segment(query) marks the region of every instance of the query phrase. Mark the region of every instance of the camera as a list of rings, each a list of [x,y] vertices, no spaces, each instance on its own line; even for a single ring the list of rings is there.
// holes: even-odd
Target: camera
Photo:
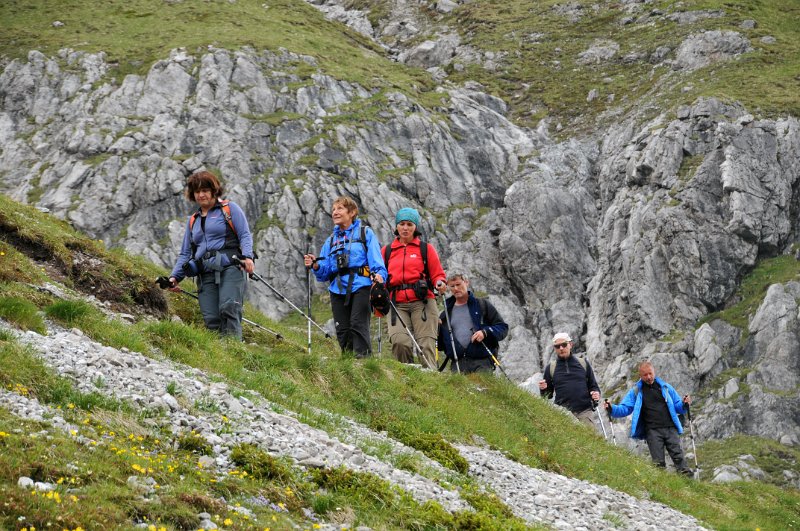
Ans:
[[[183,271],[186,277],[190,277],[189,278],[197,276],[200,272],[201,268],[197,261],[193,259],[191,259],[183,265]]]
[[[343,271],[349,268],[349,254],[341,253],[336,255],[336,263],[338,271]]]
[[[425,301],[427,298],[429,290],[427,282],[425,280],[421,279],[414,284],[413,291],[418,300]]]

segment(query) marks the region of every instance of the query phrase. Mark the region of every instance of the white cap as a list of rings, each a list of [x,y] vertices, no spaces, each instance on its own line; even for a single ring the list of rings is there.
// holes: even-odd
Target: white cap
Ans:
[[[573,341],[569,334],[564,332],[560,332],[556,334],[555,334],[553,338],[553,342],[554,344],[565,341],[567,342],[571,342]]]

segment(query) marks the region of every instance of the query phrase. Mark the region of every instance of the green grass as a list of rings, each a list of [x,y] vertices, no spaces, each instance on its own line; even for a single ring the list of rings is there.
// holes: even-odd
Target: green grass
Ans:
[[[0,318],[7,320],[24,330],[32,330],[42,334],[46,333],[46,328],[43,319],[39,314],[36,305],[29,301],[18,297],[0,297]]]
[[[305,353],[305,321],[300,315],[275,324],[249,309],[248,316],[286,336],[284,341],[246,327],[245,343],[219,339],[201,326],[195,301],[184,295],[154,291],[152,279],[164,272],[85,238],[61,222],[0,196],[0,243],[9,259],[0,261],[0,297],[23,299],[65,326],[81,328],[89,338],[111,345],[169,358],[196,367],[227,381],[237,390],[252,389],[318,427],[335,430],[334,422],[321,417],[319,409],[341,414],[388,433],[450,468],[448,480],[460,486],[472,484],[452,451],[454,443],[471,443],[475,435],[519,462],[659,501],[701,519],[708,526],[720,529],[797,529],[800,511],[800,493],[763,484],[715,485],[693,481],[654,469],[649,462],[605,443],[593,432],[507,381],[487,375],[464,376],[423,371],[386,359],[355,360],[341,357],[334,342],[314,333],[313,354]],[[134,517],[163,522],[172,527],[191,526],[199,505],[210,508],[221,495],[230,501],[263,491],[293,510],[309,506],[333,518],[350,510],[358,521],[376,528],[514,528],[518,523],[507,516],[502,505],[480,497],[473,500],[480,513],[448,515],[434,504],[422,506],[371,476],[329,469],[315,477],[292,477],[289,485],[274,474],[251,480],[240,478],[214,483],[195,466],[196,455],[205,451],[201,443],[188,435],[169,437],[156,433],[123,404],[75,391],[68,381],[56,377],[6,333],[0,336],[0,385],[58,407],[82,424],[84,412],[125,426],[148,456],[165,454],[175,468],[160,468],[111,435],[115,447],[127,450],[123,455],[104,448],[90,451],[69,437],[56,436],[50,441],[28,436],[42,428],[17,421],[0,409],[0,438],[0,498],[10,501],[0,508],[0,526],[14,526],[19,516],[36,517],[36,528],[46,528],[46,524],[72,526],[91,520],[97,529],[113,527]],[[126,282],[124,308],[149,294],[156,318],[130,325],[106,316],[95,307],[77,300],[77,294],[90,292],[88,280],[121,283]],[[79,506],[70,509],[17,490],[16,479],[27,473],[43,479],[68,477],[67,463],[88,463],[81,480],[86,510]],[[797,265],[790,256],[763,261],[743,283],[740,315],[756,309],[768,284],[795,278]],[[159,483],[174,488],[159,504],[145,505],[132,500],[124,485],[134,466],[152,468]],[[76,299],[58,300],[38,293],[27,283],[41,281],[46,274],[74,289]],[[115,431],[90,419],[87,435],[99,440],[101,432]],[[88,273],[74,264],[87,257],[102,263]],[[249,453],[248,466],[268,467],[275,463]],[[157,311],[161,306],[180,314],[184,322],[173,322]],[[196,409],[215,413],[211,398],[194,403]],[[315,300],[315,316],[323,317],[324,299]],[[286,486],[299,494],[288,497]]]
[[[196,513],[206,511],[215,514],[216,523],[230,529],[262,529],[266,525],[286,530],[307,518],[301,511],[307,508],[334,519],[341,512],[359,524],[392,529],[526,529],[524,524],[490,493],[474,505],[478,511],[450,514],[435,503],[419,504],[403,491],[372,475],[339,469],[319,470],[307,475],[294,468],[289,460],[274,458],[254,446],[242,445],[234,449],[231,460],[239,467],[223,477],[199,465],[198,457],[211,454],[211,446],[193,431],[174,435],[152,431],[126,406],[94,394],[85,395],[75,390],[67,380],[53,375],[31,352],[5,337],[0,340],[0,385],[58,408],[67,419],[80,427],[67,434],[16,420],[0,408],[0,494],[5,502],[0,508],[0,526],[10,528],[19,520],[43,530],[54,525],[90,529],[129,528],[132,521],[142,521],[171,529],[195,529],[200,524]],[[50,495],[17,488],[16,481],[22,476],[59,485]],[[154,496],[144,496],[130,484],[130,476],[155,478]],[[255,512],[256,518],[244,518],[220,501],[223,497],[230,504],[246,506]],[[272,507],[249,501],[254,496],[272,501]]]
[[[532,3],[521,0],[479,0],[462,6],[445,19],[458,29],[464,42],[485,50],[508,53],[500,70],[493,73],[473,64],[450,76],[453,81],[477,80],[509,103],[512,115],[519,122],[532,125],[547,116],[573,124],[567,135],[590,128],[597,114],[620,105],[625,111],[652,105],[655,113],[673,106],[690,103],[700,96],[712,96],[739,101],[751,109],[770,117],[800,113],[796,75],[800,67],[800,28],[796,23],[799,7],[793,0],[759,1],[690,0],[685,2],[659,1],[649,4],[637,17],[659,8],[666,12],[723,9],[725,17],[701,20],[693,24],[680,25],[660,17],[652,19],[652,24],[619,24],[626,14],[621,3],[571,2],[585,7],[579,20],[572,21],[552,9],[562,1],[549,0]],[[714,29],[739,31],[749,38],[757,50],[736,61],[721,63],[687,75],[676,75],[667,67],[653,68],[646,58],[659,46],[669,46],[673,51],[688,34]],[[577,61],[579,53],[589,48],[596,39],[612,39],[621,46],[613,60],[599,65],[580,65]],[[645,59],[626,64],[621,58],[630,53],[645,53]],[[759,27],[749,31],[740,29],[739,24],[746,19],[756,19]],[[778,38],[775,45],[763,45],[757,40],[766,34]],[[601,92],[598,99],[588,103],[587,95],[593,87]],[[534,33],[543,34],[539,39],[529,38]]]
[[[721,319],[742,330],[746,340],[749,322],[761,304],[770,285],[785,283],[793,280],[797,280],[800,275],[800,262],[792,255],[782,255],[777,257],[760,260],[752,271],[742,279],[740,286],[734,298],[734,303],[721,311],[709,314],[698,321],[697,327],[717,319]]]
[[[234,50],[244,47],[277,52],[282,46],[292,52],[314,57],[322,71],[337,78],[356,82],[368,87],[396,87],[411,93],[432,88],[430,77],[421,70],[399,67],[384,57],[381,49],[359,34],[339,24],[326,21],[319,11],[301,0],[274,0],[267,3],[257,0],[188,2],[166,2],[159,0],[110,0],[98,3],[88,0],[69,0],[64,2],[8,0],[0,3],[0,15],[4,37],[0,45],[0,54],[12,58],[24,58],[32,48],[51,56],[64,47],[91,52],[104,51],[109,62],[118,64],[110,74],[120,81],[125,74],[146,72],[153,63],[166,57],[171,49],[184,48],[193,54],[212,46]],[[64,22],[62,29],[51,26],[56,19]],[[299,71],[310,73],[312,69]]]
[[[460,33],[463,43],[484,51],[506,54],[494,72],[477,65],[466,65],[461,73],[448,66],[451,81],[477,80],[509,104],[512,119],[523,125],[533,125],[546,116],[564,124],[567,134],[589,130],[600,113],[619,106],[626,112],[652,107],[651,115],[707,95],[742,103],[751,110],[766,117],[800,114],[796,75],[800,68],[800,29],[796,23],[800,8],[794,0],[688,0],[679,5],[670,0],[657,0],[636,16],[643,16],[657,8],[665,12],[723,9],[725,16],[680,25],[663,17],[652,17],[649,24],[620,24],[627,15],[622,3],[572,2],[585,7],[577,22],[557,13],[553,6],[564,4],[559,0],[545,0],[531,4],[523,0],[477,0],[461,6],[440,21]],[[66,2],[9,0],[0,4],[0,17],[4,38],[0,43],[0,55],[23,59],[32,48],[53,56],[61,48],[105,52],[118,82],[128,73],[143,74],[155,61],[165,58],[171,49],[183,47],[193,54],[207,50],[208,45],[235,50],[244,47],[277,51],[280,47],[315,58],[317,67],[300,62],[285,68],[301,78],[300,85],[316,70],[378,90],[401,90],[433,110],[443,105],[427,72],[392,63],[375,44],[344,26],[326,21],[318,11],[300,0],[250,1],[163,2],[157,0],[107,1],[71,0]],[[755,50],[734,61],[719,63],[690,74],[674,73],[668,66],[653,67],[646,58],[660,45],[674,49],[690,34],[717,29],[738,31],[749,38]],[[611,38],[621,46],[614,59],[599,65],[580,65],[576,59],[597,40]],[[331,118],[329,123],[373,121],[381,106],[380,98],[345,109],[345,117]],[[375,23],[388,12],[388,3],[351,0],[348,6],[371,9],[369,17]],[[294,116],[278,114],[249,117],[275,125]],[[740,23],[749,18],[759,22],[754,30],[740,29]],[[586,101],[589,90],[598,89],[601,97],[591,102]],[[632,52],[645,58],[629,63],[621,59]],[[759,38],[770,35],[778,39],[775,44],[762,44]],[[61,20],[65,27],[52,28],[53,20]]]
[[[711,474],[715,468],[723,464],[737,461],[740,455],[752,455],[755,461],[751,464],[763,470],[767,475],[766,482],[782,487],[786,487],[786,479],[783,475],[783,470],[789,470],[800,476],[800,450],[780,444],[776,441],[743,435],[736,435],[723,441],[708,441],[701,446],[698,451],[698,459],[703,470],[702,479],[711,479]]]

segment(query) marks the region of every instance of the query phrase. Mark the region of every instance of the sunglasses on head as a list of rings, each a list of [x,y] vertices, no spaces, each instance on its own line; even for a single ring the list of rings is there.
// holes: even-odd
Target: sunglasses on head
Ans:
[[[556,344],[554,345],[554,349],[559,350],[557,349],[565,348],[567,347],[569,343],[567,342],[563,343]]]

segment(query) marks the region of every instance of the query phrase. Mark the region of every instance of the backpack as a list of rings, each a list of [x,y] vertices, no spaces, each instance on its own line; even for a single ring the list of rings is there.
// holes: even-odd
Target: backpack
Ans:
[[[365,256],[364,255],[365,264],[361,266],[349,266],[346,271],[338,270],[330,275],[328,280],[332,282],[336,279],[341,288],[341,278],[345,272],[349,277],[346,290],[345,304],[349,304],[352,291],[353,279],[353,275],[357,274],[366,277],[370,277],[371,273],[368,262],[369,258],[367,240],[367,225],[362,221],[360,225],[360,238],[352,240],[350,240],[350,244],[359,242],[363,245]],[[329,237],[327,241],[329,249],[333,242],[335,231]]]
[[[219,200],[225,219],[229,226],[233,231],[234,234],[238,236],[234,225],[232,219],[231,211],[228,200]],[[190,232],[200,212],[194,212],[190,218],[189,223],[189,228]]]
[[[360,237],[357,239],[351,240],[351,243],[360,243],[364,246],[365,260],[365,265],[360,266],[361,272],[364,276],[369,276],[368,251],[367,238],[367,234],[366,232],[367,228],[366,224],[362,221],[360,227]],[[335,231],[328,238],[327,242],[329,246],[333,244],[333,237]],[[338,272],[331,275],[329,279],[331,281],[340,275]]]
[[[550,362],[549,366],[551,377],[551,379],[554,383],[554,373],[558,357]],[[579,363],[586,372],[588,363],[584,356],[578,357],[576,355],[576,359],[580,362]]]
[[[236,248],[239,248],[239,240],[237,232],[232,220],[231,210],[229,204],[229,200],[220,200],[219,203],[224,217],[236,240]],[[199,210],[192,214],[189,220],[189,233],[191,234],[193,226],[200,213]],[[225,248],[233,248],[233,239],[229,238],[229,234],[226,234]],[[196,255],[197,245],[191,240],[191,248],[192,256]],[[252,260],[254,260],[258,258],[254,247]]]
[[[428,265],[428,246],[430,245],[420,234],[420,252],[423,263],[424,277],[428,284],[430,290],[434,288],[430,277]],[[385,246],[384,253],[384,264],[388,271],[389,264],[389,260],[392,250],[391,242]],[[385,283],[389,283],[388,277]]]

